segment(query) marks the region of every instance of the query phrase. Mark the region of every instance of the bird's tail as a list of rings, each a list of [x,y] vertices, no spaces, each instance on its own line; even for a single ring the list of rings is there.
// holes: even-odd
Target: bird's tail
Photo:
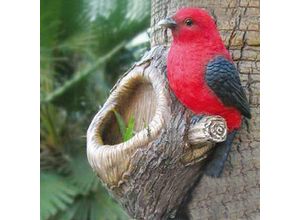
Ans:
[[[225,162],[226,161],[232,146],[233,141],[235,136],[237,132],[237,130],[235,130],[233,131],[227,135],[227,137],[226,141],[219,143],[216,144],[214,152],[213,151],[210,160],[207,164],[205,171],[205,174],[212,177],[220,177],[221,174],[224,168]]]

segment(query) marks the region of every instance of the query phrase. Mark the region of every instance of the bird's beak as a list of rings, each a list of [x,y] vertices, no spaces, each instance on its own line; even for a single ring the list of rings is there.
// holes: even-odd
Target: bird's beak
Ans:
[[[159,21],[157,25],[161,27],[165,27],[167,28],[174,29],[177,25],[176,21],[173,19],[169,17],[164,19],[160,21]]]

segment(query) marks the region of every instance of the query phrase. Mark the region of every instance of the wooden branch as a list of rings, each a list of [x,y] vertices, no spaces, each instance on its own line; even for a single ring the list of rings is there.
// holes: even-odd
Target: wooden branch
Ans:
[[[136,219],[165,219],[174,217],[177,211],[191,188],[199,179],[205,160],[216,142],[220,142],[226,140],[227,130],[225,120],[218,116],[206,116],[194,124],[190,123],[192,114],[178,102],[169,89],[165,74],[166,70],[166,60],[167,48],[161,46],[154,48],[143,57],[141,61],[137,64],[120,79],[103,107],[95,116],[87,132],[87,154],[90,165],[115,198],[120,202],[127,211],[129,215]],[[135,119],[135,136],[123,143],[113,110],[119,112],[127,122],[132,114]]]

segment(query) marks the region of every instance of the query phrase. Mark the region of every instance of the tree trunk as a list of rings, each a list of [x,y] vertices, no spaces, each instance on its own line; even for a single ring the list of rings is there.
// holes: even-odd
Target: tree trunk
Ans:
[[[259,98],[259,82],[260,84],[259,69],[260,60],[259,53],[260,48],[259,35],[259,0],[188,0],[152,0],[151,37],[151,46],[163,44],[169,45],[171,38],[170,33],[165,30],[156,29],[155,25],[160,20],[175,13],[179,8],[186,7],[199,7],[206,8],[215,18],[222,37],[227,47],[230,51],[240,73],[241,80],[249,99],[252,115],[252,119],[244,123],[236,138],[232,149],[221,178],[211,178],[204,175],[191,194],[191,198],[186,205],[186,212],[190,219],[259,219],[259,178],[259,107],[260,103]]]

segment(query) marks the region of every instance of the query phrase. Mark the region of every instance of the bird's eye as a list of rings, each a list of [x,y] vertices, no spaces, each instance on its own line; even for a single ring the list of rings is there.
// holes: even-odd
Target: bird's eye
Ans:
[[[193,25],[193,21],[191,19],[187,19],[184,21],[187,26],[192,26]]]

